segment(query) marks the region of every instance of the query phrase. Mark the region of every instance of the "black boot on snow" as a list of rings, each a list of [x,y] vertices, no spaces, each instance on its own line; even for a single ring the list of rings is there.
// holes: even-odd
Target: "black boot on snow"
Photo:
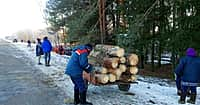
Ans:
[[[196,98],[196,94],[191,94],[190,97],[189,101],[188,99],[187,101],[188,103],[195,104]]]
[[[74,89],[74,105],[78,105],[80,103],[79,90],[78,89]]]
[[[191,93],[191,90],[189,88],[187,91],[187,95],[185,96],[190,97]]]
[[[42,65],[43,64],[39,62],[38,65]]]
[[[94,105],[91,103],[86,101],[86,91],[85,91],[81,93],[80,94],[80,105]]]
[[[177,95],[181,96],[182,91],[180,90],[178,90],[177,93]]]
[[[185,104],[185,101],[186,95],[185,95],[182,93],[178,102],[180,104]]]

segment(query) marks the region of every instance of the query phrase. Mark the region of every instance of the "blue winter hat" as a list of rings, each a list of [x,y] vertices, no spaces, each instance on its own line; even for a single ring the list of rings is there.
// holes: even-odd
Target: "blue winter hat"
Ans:
[[[186,55],[191,56],[197,56],[197,53],[194,48],[188,48],[186,51]]]
[[[85,44],[85,45],[89,50],[90,48],[90,52],[93,48],[91,44]]]

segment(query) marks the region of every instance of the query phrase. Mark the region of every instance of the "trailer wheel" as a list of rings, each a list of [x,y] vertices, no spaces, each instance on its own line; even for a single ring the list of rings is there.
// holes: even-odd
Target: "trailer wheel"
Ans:
[[[118,84],[118,86],[119,90],[124,91],[128,91],[130,88],[130,84]]]

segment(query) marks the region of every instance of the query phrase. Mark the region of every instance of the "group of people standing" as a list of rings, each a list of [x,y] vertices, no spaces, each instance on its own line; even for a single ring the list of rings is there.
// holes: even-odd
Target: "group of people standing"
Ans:
[[[43,64],[41,62],[41,56],[44,55],[45,61],[45,66],[50,66],[51,54],[52,49],[52,45],[50,41],[49,42],[48,37],[44,37],[43,40],[43,41],[42,43],[40,38],[37,38],[36,51],[36,55],[38,58],[38,65],[39,65]]]
[[[186,56],[182,57],[179,62],[174,72],[175,72],[176,76],[177,94],[180,95],[180,99],[179,99],[178,103],[183,104],[185,104],[185,100],[188,95],[191,98],[186,102],[193,104],[195,104],[197,93],[197,87],[199,86],[200,80],[200,57],[197,56],[197,53],[194,48],[188,48],[186,51]],[[74,103],[75,105],[79,104],[84,105],[94,105],[91,103],[86,101],[87,88],[84,80],[82,74],[83,76],[83,71],[85,71],[89,74],[93,69],[92,65],[88,63],[88,56],[92,50],[93,48],[91,44],[84,44],[86,45],[81,45],[74,48],[73,50],[65,71],[65,74],[69,75],[74,85]],[[38,56],[38,63],[39,65],[43,64],[40,61],[41,55],[43,55],[44,53],[45,59],[45,64],[46,66],[50,66],[50,62],[52,46],[50,42],[47,37],[44,37],[42,43],[40,38],[37,39],[36,52],[36,56]]]

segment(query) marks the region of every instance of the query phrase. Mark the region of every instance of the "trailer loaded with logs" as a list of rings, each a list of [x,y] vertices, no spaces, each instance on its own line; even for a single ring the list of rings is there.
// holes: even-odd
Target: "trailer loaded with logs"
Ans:
[[[83,77],[92,84],[99,86],[104,85],[118,85],[119,89],[123,91],[128,91],[131,83],[137,83],[136,80],[137,79],[136,75],[138,72],[137,63],[138,65],[138,56],[135,54],[129,54],[125,55],[125,51],[124,49],[117,46],[109,45],[97,44],[94,49],[91,53],[89,57],[89,63],[90,63],[94,66],[94,70],[90,74],[85,72],[83,73]]]

